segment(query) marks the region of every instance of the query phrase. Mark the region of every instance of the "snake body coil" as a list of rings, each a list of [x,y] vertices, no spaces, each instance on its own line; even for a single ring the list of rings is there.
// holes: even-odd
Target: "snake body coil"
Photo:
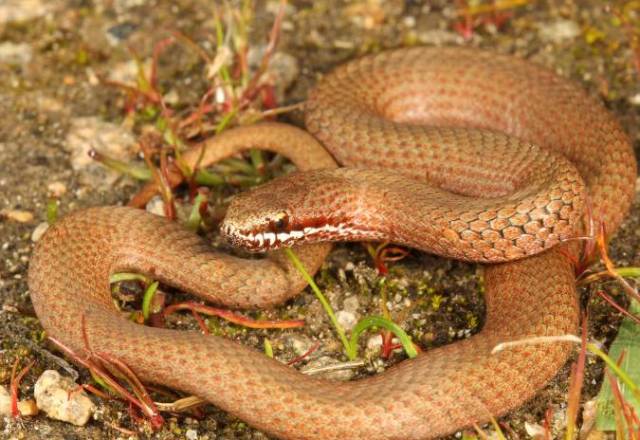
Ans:
[[[540,67],[515,58],[458,48],[439,49],[419,48],[389,52],[348,63],[326,77],[310,95],[306,126],[342,165],[368,169],[327,171],[334,163],[310,135],[292,127],[272,123],[232,130],[206,143],[204,165],[246,148],[260,147],[286,154],[304,171],[321,168],[274,182],[270,192],[279,205],[273,216],[285,209],[288,220],[281,238],[304,236],[305,226],[317,239],[382,238],[382,232],[397,241],[470,260],[495,261],[519,260],[485,267],[487,318],[483,330],[471,338],[421,354],[377,376],[343,384],[309,378],[253,350],[223,338],[140,326],[123,319],[113,307],[109,291],[109,274],[118,271],[137,271],[214,302],[241,307],[257,307],[282,302],[302,289],[305,283],[278,251],[267,259],[247,261],[212,252],[200,238],[161,218],[128,208],[104,207],[73,213],[54,225],[39,242],[30,264],[29,283],[34,308],[47,332],[80,352],[85,348],[81,327],[84,319],[90,349],[111,354],[132,367],[141,378],[198,395],[271,435],[287,439],[420,439],[441,436],[519,406],[555,375],[573,348],[567,343],[525,345],[490,354],[495,344],[535,336],[556,336],[576,332],[579,312],[573,270],[565,254],[555,245],[579,226],[584,186],[594,219],[606,222],[608,232],[617,229],[631,202],[636,174],[635,161],[628,139],[608,112],[579,88]],[[239,242],[274,237],[262,224],[272,203],[259,189],[237,199],[223,228]],[[315,271],[330,248],[325,244],[309,244],[297,250],[307,268]],[[375,233],[336,236],[369,225]],[[422,220],[422,203],[431,203],[429,222]],[[192,152],[185,159],[194,165],[199,152]],[[275,187],[288,191],[282,199],[273,192]],[[443,236],[426,236],[437,225]],[[436,189],[421,190],[424,180]],[[397,168],[402,177],[386,173]]]

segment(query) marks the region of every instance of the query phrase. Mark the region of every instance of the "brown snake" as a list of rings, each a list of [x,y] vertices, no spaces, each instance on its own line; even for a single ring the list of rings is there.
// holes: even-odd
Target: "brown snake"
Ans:
[[[223,230],[232,240],[254,248],[300,239],[381,239],[382,235],[408,245],[470,260],[501,261],[537,254],[512,262],[485,267],[486,325],[473,337],[419,355],[376,376],[342,384],[308,377],[260,353],[223,338],[135,325],[115,311],[109,291],[109,274],[119,271],[137,271],[214,302],[241,307],[257,307],[281,302],[302,290],[304,283],[278,250],[263,260],[246,260],[215,253],[197,236],[164,219],[131,208],[101,207],[73,213],[55,224],[39,242],[31,260],[29,283],[33,304],[46,332],[81,352],[85,349],[81,325],[84,316],[90,349],[119,357],[144,379],[196,394],[273,436],[288,439],[418,439],[441,436],[517,407],[553,377],[572,351],[571,343],[524,344],[491,355],[495,344],[536,336],[557,336],[576,332],[579,312],[572,264],[558,247],[539,253],[580,229],[583,179],[592,215],[612,232],[619,226],[631,202],[636,174],[635,159],[627,137],[610,114],[578,87],[540,67],[512,57],[459,48],[415,48],[366,57],[338,68],[312,91],[307,108],[306,127],[342,165],[364,167],[370,170],[327,170],[296,174],[241,196],[231,206]],[[289,156],[300,169],[333,168],[333,161],[306,132],[279,124],[264,124],[228,132],[207,142],[203,165],[251,147],[270,149]],[[309,270],[316,270],[330,248],[327,244],[308,244],[296,250]],[[186,160],[193,166],[198,154],[190,153]],[[430,189],[418,181],[431,181]]]

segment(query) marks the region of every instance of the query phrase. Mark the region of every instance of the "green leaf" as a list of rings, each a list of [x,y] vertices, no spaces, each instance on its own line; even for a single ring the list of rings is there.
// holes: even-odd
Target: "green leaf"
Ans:
[[[618,382],[625,401],[635,409],[636,414],[640,414],[640,403],[636,384],[640,383],[640,326],[628,318],[625,318],[620,327],[619,332],[609,351],[609,357],[617,362],[623,352],[624,354],[620,367],[633,383],[629,384]],[[597,429],[601,431],[616,431],[615,405],[610,383],[605,376],[603,385],[597,397],[598,412],[596,422]],[[629,308],[629,312],[635,315],[640,315],[640,305],[636,301],[632,301]]]

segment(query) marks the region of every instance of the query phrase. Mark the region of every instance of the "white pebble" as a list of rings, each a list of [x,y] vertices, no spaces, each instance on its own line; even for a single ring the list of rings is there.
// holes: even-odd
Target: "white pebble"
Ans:
[[[78,385],[70,379],[62,376],[55,370],[46,370],[39,378],[34,387],[34,396],[36,400],[38,408],[44,411],[50,418],[68,422],[78,426],[84,426],[87,422],[95,410],[95,406],[84,391],[78,389]]]
[[[358,297],[354,295],[349,297],[344,300],[343,305],[344,310],[355,314],[357,311],[359,307],[359,301]]]
[[[160,216],[165,216],[164,206],[164,202],[160,196],[154,196],[147,204],[145,208],[147,212]]]
[[[34,228],[34,229],[31,235],[31,239],[33,243],[38,242],[43,235],[47,230],[49,228],[49,224],[47,222],[43,222]]]
[[[355,314],[345,310],[341,310],[336,313],[336,317],[339,324],[346,330],[350,330],[356,325],[357,321]]]
[[[556,21],[540,26],[538,30],[538,35],[543,41],[555,43],[559,43],[564,41],[571,40],[578,36],[582,31],[576,22],[569,20],[556,20]]]
[[[0,386],[0,415],[4,416],[8,416],[12,415],[11,408],[11,398],[10,394],[4,387]],[[33,400],[22,400],[17,402],[18,412],[23,416],[37,415],[37,408]]]
[[[67,189],[66,185],[62,182],[58,181],[50,182],[47,186],[48,191],[51,196],[59,198],[60,197],[66,193]]]
[[[367,349],[372,350],[373,350],[377,349],[381,347],[383,343],[383,339],[381,334],[377,334],[372,336],[367,340]]]

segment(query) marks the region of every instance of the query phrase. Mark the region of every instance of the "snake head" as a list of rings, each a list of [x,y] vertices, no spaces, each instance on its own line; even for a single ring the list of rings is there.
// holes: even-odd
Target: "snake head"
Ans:
[[[346,214],[347,210],[337,191],[342,183],[339,178],[328,179],[326,174],[331,171],[320,171],[294,173],[277,179],[236,196],[231,203],[221,226],[221,235],[235,246],[254,252],[260,252],[311,242],[345,239],[350,222]]]

